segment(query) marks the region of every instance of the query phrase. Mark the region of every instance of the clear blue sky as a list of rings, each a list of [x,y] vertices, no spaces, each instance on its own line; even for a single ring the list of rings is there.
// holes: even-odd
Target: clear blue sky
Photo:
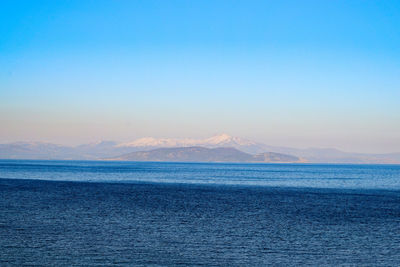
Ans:
[[[400,151],[400,1],[145,1],[0,1],[0,143],[22,140],[75,144],[105,139],[109,140],[126,141],[145,136],[164,137],[203,137],[223,132],[275,145],[302,147],[334,147],[349,151],[372,152],[389,152]]]

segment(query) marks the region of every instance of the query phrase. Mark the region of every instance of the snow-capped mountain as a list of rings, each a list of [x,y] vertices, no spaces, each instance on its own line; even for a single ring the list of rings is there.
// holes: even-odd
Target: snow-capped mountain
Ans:
[[[214,136],[203,140],[199,140],[205,145],[216,146],[248,146],[257,145],[257,143],[249,140],[237,137],[233,137],[227,134],[222,134]]]
[[[108,158],[114,158],[129,153],[143,151],[148,151],[160,148],[184,148],[188,147],[219,148],[234,148],[243,152],[253,155],[271,152],[294,156],[299,158],[303,161],[315,163],[377,163],[400,164],[400,153],[381,154],[348,153],[336,149],[328,148],[308,148],[302,149],[286,147],[271,146],[242,138],[231,136],[227,134],[220,134],[205,139],[183,138],[158,138],[148,137],[137,139],[131,142],[123,143],[118,143],[110,141],[104,141],[76,146],[72,147],[40,142],[19,142],[4,144],[0,144],[0,159],[72,159],[76,160],[87,159],[92,160]]]
[[[258,143],[245,139],[237,137],[233,137],[227,134],[220,134],[208,138],[202,139],[196,139],[186,138],[182,139],[174,138],[159,138],[147,137],[138,139],[131,142],[118,144],[117,147],[124,147],[139,148],[147,150],[147,149],[162,148],[179,147],[183,147],[200,146],[208,148],[225,147],[233,147],[248,153],[252,153],[252,154],[264,152],[263,148],[263,144]]]

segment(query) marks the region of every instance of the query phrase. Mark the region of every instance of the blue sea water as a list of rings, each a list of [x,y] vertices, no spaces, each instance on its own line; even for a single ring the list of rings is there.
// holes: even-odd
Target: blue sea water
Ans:
[[[290,266],[400,266],[400,165],[324,165],[302,164],[244,164],[116,162],[0,160],[0,266],[40,265],[45,266],[89,266],[93,265],[150,266],[263,266],[267,265]]]
[[[196,184],[235,185],[259,186],[329,188],[366,189],[377,189],[400,190],[400,165],[364,165],[302,164],[243,164],[221,163],[188,163],[154,162],[72,161],[54,161],[0,160],[0,178],[19,179],[34,179],[58,181],[111,182],[144,182]]]

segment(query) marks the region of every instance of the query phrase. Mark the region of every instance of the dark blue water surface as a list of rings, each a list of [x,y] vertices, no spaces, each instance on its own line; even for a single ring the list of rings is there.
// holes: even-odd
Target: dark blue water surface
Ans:
[[[15,265],[76,265],[80,266],[99,265],[167,266],[186,265],[218,266],[271,265],[291,266],[298,265],[331,265],[400,266],[400,166],[392,165],[302,165],[256,164],[153,163],[57,161],[21,161],[1,160],[0,168],[0,266]]]

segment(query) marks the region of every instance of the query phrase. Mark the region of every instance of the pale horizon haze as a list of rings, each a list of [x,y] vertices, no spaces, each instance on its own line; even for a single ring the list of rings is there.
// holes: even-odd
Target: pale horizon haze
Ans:
[[[400,1],[131,1],[5,1],[0,2],[0,143],[20,141],[37,141],[74,145],[104,140],[127,142],[141,137],[170,138],[205,138],[216,134],[225,133],[270,145],[302,148],[313,147],[329,147],[351,152],[383,153],[400,152]]]

